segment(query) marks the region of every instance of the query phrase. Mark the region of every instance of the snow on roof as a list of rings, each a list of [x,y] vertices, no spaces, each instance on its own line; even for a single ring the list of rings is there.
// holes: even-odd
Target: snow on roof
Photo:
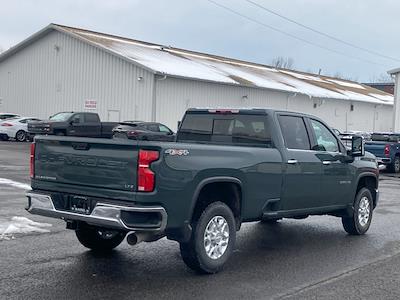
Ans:
[[[149,70],[157,74],[229,84],[263,88],[307,95],[310,97],[339,99],[393,105],[393,95],[356,82],[291,70],[279,69],[269,66],[218,56],[144,42],[87,30],[52,24],[46,28],[67,33],[98,47],[102,48]]]

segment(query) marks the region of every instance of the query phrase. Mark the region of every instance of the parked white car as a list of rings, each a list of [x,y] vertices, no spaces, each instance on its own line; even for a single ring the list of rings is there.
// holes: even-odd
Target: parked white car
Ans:
[[[40,119],[29,117],[16,117],[18,118],[13,118],[4,120],[0,120],[0,140],[7,140],[11,138],[13,138],[18,141],[22,142],[27,140],[27,132],[28,132],[27,128],[28,122],[33,121],[40,121]]]

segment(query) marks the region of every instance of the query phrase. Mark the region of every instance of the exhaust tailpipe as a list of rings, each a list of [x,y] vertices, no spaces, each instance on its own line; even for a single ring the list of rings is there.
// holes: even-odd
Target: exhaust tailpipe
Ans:
[[[138,237],[136,233],[131,233],[127,235],[127,243],[132,246],[133,246],[139,243],[140,242]]]
[[[159,234],[149,233],[138,233],[132,232],[128,234],[126,239],[127,239],[128,244],[133,246],[134,245],[139,244],[139,243],[144,241],[147,242],[152,242],[157,240],[163,237],[165,235],[158,233]]]

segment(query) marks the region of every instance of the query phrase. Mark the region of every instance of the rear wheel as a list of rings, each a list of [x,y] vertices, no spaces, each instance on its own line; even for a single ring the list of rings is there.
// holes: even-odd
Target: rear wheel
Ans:
[[[57,136],[65,136],[65,133],[63,131],[59,131],[54,134]]]
[[[27,140],[27,135],[25,131],[21,130],[19,130],[16,134],[16,136],[15,137],[18,142],[23,142]]]
[[[221,270],[233,251],[236,238],[236,228],[234,215],[229,207],[225,204],[221,202],[214,202],[207,206],[201,214],[199,218],[192,223],[193,232],[189,242],[180,244],[181,255],[186,265],[197,272],[209,274],[216,273]]]
[[[347,233],[351,235],[361,235],[365,234],[368,230],[370,226],[372,220],[373,210],[373,200],[371,192],[366,188],[362,188],[357,194],[355,199],[354,206],[354,211],[352,217],[342,217],[342,223],[344,228]]]
[[[106,252],[110,251],[116,247],[125,239],[126,233],[124,232],[96,227],[85,224],[80,224],[79,228],[75,231],[78,239],[81,244],[87,248],[97,252]]]
[[[389,171],[393,172],[394,173],[399,173],[400,171],[400,156],[396,156],[393,163],[389,166]]]

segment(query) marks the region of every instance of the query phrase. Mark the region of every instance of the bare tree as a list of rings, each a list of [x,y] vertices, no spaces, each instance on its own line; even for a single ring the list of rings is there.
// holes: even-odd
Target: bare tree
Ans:
[[[280,56],[275,58],[272,61],[272,65],[277,68],[280,68],[293,70],[294,68],[294,62],[293,58],[289,57],[285,58],[285,57]]]
[[[393,83],[394,81],[392,77],[389,74],[385,73],[381,73],[381,74],[370,77],[370,82],[373,83]]]
[[[339,72],[337,72],[333,74],[332,77],[340,79],[348,80],[349,81],[353,81],[357,82],[358,80],[358,78],[357,77],[347,76],[349,75],[344,75]]]

